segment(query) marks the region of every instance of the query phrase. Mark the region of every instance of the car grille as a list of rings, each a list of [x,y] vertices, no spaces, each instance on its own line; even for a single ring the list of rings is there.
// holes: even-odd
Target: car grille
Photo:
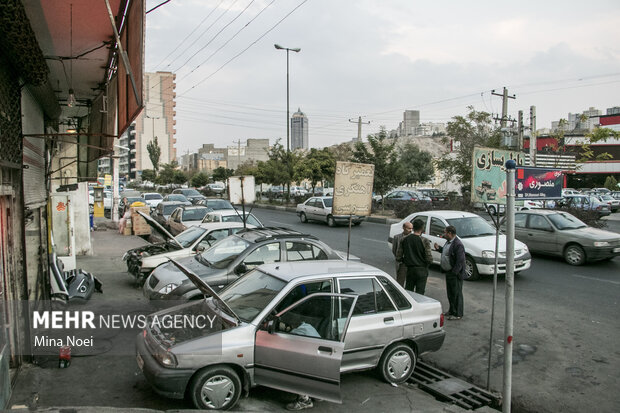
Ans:
[[[152,288],[155,288],[157,285],[159,281],[157,277],[155,275],[151,275],[150,278],[149,282],[149,286]]]

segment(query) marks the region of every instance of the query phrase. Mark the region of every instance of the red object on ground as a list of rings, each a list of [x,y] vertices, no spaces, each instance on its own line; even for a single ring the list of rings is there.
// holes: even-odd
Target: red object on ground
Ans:
[[[69,366],[70,365],[71,357],[71,347],[69,346],[61,346],[59,350],[59,368],[65,368]]]

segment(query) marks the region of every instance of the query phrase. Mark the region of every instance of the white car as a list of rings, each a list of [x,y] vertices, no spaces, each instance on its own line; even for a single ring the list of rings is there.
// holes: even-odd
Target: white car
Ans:
[[[163,201],[163,196],[159,193],[155,192],[153,193],[143,193],[142,196],[144,198],[145,202],[149,207],[153,209],[153,208],[157,207],[158,204]]]
[[[234,209],[223,209],[209,212],[203,217],[202,223],[221,222],[242,222],[242,213]],[[247,223],[253,225],[257,227],[261,227],[264,225],[252,214],[246,212],[246,219]]]
[[[170,258],[178,259],[194,255],[207,249],[218,241],[244,229],[241,222],[226,222],[202,224],[191,227],[175,237],[167,231],[157,222],[148,215],[139,212],[154,230],[163,238],[165,242],[143,246],[129,250],[124,254],[123,259],[127,264],[128,271],[139,281],[146,278],[154,268],[163,263],[168,262]],[[248,228],[253,228],[253,225],[248,224]]]
[[[291,195],[296,196],[304,196],[308,194],[308,192],[304,187],[300,186],[292,186],[291,185],[290,190]]]
[[[540,209],[544,208],[544,205],[542,201],[532,200],[525,200],[521,201],[516,201],[515,209],[518,210],[523,210]]]
[[[423,236],[431,241],[431,245],[438,244],[442,246],[446,241],[443,237],[445,227],[452,224],[456,229],[457,235],[461,240],[465,248],[466,258],[466,271],[470,276],[469,280],[476,280],[482,275],[490,275],[494,274],[495,248],[495,228],[481,217],[473,213],[458,211],[425,211],[411,214],[398,223],[391,225],[388,241],[391,245],[394,236],[402,231],[403,222],[412,222],[418,218],[425,223],[425,230]],[[515,273],[529,269],[531,265],[531,255],[526,245],[515,239],[514,261],[515,265]],[[506,270],[506,236],[500,233],[498,253],[498,274],[504,274]],[[439,265],[441,256],[440,252],[432,250],[433,262]]]

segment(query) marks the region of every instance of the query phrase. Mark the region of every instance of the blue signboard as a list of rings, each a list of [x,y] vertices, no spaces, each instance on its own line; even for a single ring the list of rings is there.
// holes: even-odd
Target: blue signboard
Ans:
[[[516,171],[515,194],[517,200],[534,200],[561,199],[561,192],[563,185],[563,175],[562,170],[549,168],[521,167],[517,167]]]

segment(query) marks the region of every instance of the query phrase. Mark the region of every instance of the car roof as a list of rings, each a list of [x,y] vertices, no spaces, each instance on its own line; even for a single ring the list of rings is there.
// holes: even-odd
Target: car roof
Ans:
[[[446,210],[436,210],[432,211],[425,211],[415,214],[425,214],[429,216],[439,217],[445,219],[459,218],[466,217],[480,217],[477,214],[469,212],[464,211]]]
[[[190,209],[208,209],[208,207],[204,205],[181,205],[178,207],[185,210]]]
[[[369,265],[354,261],[331,260],[315,261],[299,261],[264,264],[259,267],[261,271],[288,282],[295,279],[310,276],[325,276],[352,277],[362,275],[382,275],[387,276],[387,274],[381,270]]]
[[[219,229],[238,228],[243,228],[243,223],[241,222],[212,222],[208,223],[203,223],[196,225],[198,227],[215,230]]]
[[[250,242],[256,243],[272,239],[298,238],[297,239],[303,238],[307,239],[318,240],[318,238],[312,235],[303,233],[283,227],[262,227],[258,228],[253,228],[240,231],[235,235]]]
[[[567,211],[555,210],[537,209],[533,209],[535,210],[529,210],[515,211],[515,213],[535,214],[538,215],[550,215],[564,212],[568,212]]]
[[[184,205],[184,202],[186,201],[173,201],[167,200],[169,201],[163,201],[158,204],[159,205],[165,206],[172,205],[176,205],[180,206]]]
[[[208,212],[209,215],[231,216],[237,215],[241,215],[243,213],[240,211],[235,210],[237,209],[222,209],[220,210],[216,210]],[[254,215],[247,212],[246,212],[246,215]]]

